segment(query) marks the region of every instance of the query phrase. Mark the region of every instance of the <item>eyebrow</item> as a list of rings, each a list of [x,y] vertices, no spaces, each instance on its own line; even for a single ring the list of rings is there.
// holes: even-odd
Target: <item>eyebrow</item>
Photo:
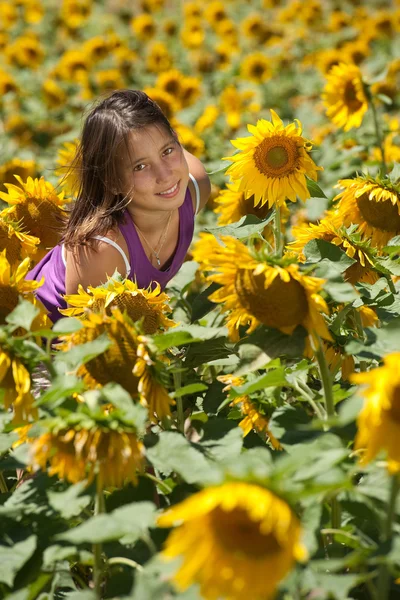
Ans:
[[[175,143],[176,140],[174,138],[170,138],[170,140],[160,148],[160,152],[166,148],[168,146],[172,144],[170,143]],[[145,160],[147,160],[148,157],[145,157],[137,159],[133,162],[133,165],[135,165]]]

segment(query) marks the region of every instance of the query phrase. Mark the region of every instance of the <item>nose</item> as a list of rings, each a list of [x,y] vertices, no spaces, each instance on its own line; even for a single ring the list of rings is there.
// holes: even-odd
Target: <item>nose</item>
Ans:
[[[171,166],[166,162],[161,161],[156,165],[155,169],[156,177],[156,181],[158,184],[167,183],[171,183],[171,179],[172,171]]]

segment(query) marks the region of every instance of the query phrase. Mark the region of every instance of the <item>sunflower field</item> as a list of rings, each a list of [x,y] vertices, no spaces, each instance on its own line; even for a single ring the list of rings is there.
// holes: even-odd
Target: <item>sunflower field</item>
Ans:
[[[0,595],[11,600],[172,600],[396,600],[400,590],[400,1],[372,0],[133,0],[0,0]],[[116,274],[104,285],[67,296],[68,307],[54,327],[34,291],[44,283],[27,280],[26,274],[60,240],[59,219],[74,198],[75,176],[67,168],[75,156],[84,115],[99,97],[123,88],[142,89],[164,110],[184,147],[204,163],[212,184],[211,200],[196,220],[195,239],[180,271],[163,292],[158,285],[143,290]]]

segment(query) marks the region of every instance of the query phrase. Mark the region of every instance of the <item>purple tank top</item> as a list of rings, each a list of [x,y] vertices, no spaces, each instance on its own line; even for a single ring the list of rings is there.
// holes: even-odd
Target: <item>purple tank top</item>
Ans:
[[[179,232],[177,246],[165,269],[159,270],[151,264],[144,250],[129,212],[125,210],[124,221],[120,226],[120,230],[126,242],[129,254],[130,272],[129,279],[136,282],[140,288],[146,288],[153,282],[158,282],[163,290],[166,285],[178,272],[184,260],[193,237],[194,229],[194,211],[189,186],[186,191],[184,202],[179,208]],[[43,276],[45,280],[43,285],[35,291],[36,296],[43,304],[48,311],[50,319],[55,322],[63,316],[57,310],[67,308],[67,304],[64,299],[66,270],[62,254],[62,245],[57,245],[45,255],[43,259],[26,275],[26,279],[39,281]]]

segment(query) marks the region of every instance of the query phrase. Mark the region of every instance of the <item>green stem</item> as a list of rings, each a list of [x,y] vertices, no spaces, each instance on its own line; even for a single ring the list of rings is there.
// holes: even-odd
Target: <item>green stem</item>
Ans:
[[[172,489],[160,479],[156,477],[150,473],[145,472],[144,474],[143,472],[143,476],[147,478],[156,484],[164,494],[168,494],[172,492]]]
[[[97,600],[101,600],[102,596],[101,591],[101,586],[103,574],[102,565],[102,543],[95,543],[93,546],[94,563],[93,568],[93,575],[94,589],[96,596]],[[99,476],[98,474],[96,481],[96,488],[95,509],[94,514],[97,515],[105,512],[104,500],[103,491]]]
[[[299,381],[294,384],[293,386],[298,392],[301,395],[308,401],[310,405],[313,409],[316,415],[320,420],[324,420],[325,416],[323,411],[319,405],[316,402],[312,396],[310,388],[304,383]]]
[[[8,487],[3,475],[1,471],[0,472],[0,492],[3,493],[8,493]]]
[[[372,112],[374,124],[376,138],[377,142],[377,146],[378,146],[381,152],[381,160],[382,176],[385,176],[387,173],[387,167],[385,159],[384,151],[383,138],[379,125],[376,108],[373,98],[369,89],[367,95],[369,100],[369,104]]]
[[[398,475],[393,475],[392,477],[389,501],[387,515],[382,534],[382,541],[388,545],[387,552],[390,550],[393,536],[393,522],[395,518],[397,497],[400,487],[400,479]],[[380,567],[378,579],[378,594],[379,600],[387,600],[389,596],[390,579],[387,564],[383,563]]]
[[[386,278],[388,282],[388,286],[391,292],[392,292],[395,296],[397,292],[392,279],[391,278],[389,274]]]
[[[124,564],[138,570],[139,571],[143,571],[143,566],[131,559],[129,559],[125,557],[113,557],[109,559],[108,560],[108,565],[119,564]]]
[[[275,205],[274,224],[274,230],[275,248],[275,252],[276,256],[280,258],[283,253],[283,244],[281,226],[281,212],[280,207],[276,206]]]
[[[314,351],[317,359],[323,387],[326,411],[328,419],[335,415],[335,411],[333,395],[332,380],[331,376],[326,360],[323,350],[321,340],[318,335],[317,340],[318,348]]]
[[[183,401],[183,397],[176,397],[177,413],[177,429],[183,433],[184,433],[184,420]],[[181,387],[181,372],[174,372],[173,374],[175,389],[177,392]]]

